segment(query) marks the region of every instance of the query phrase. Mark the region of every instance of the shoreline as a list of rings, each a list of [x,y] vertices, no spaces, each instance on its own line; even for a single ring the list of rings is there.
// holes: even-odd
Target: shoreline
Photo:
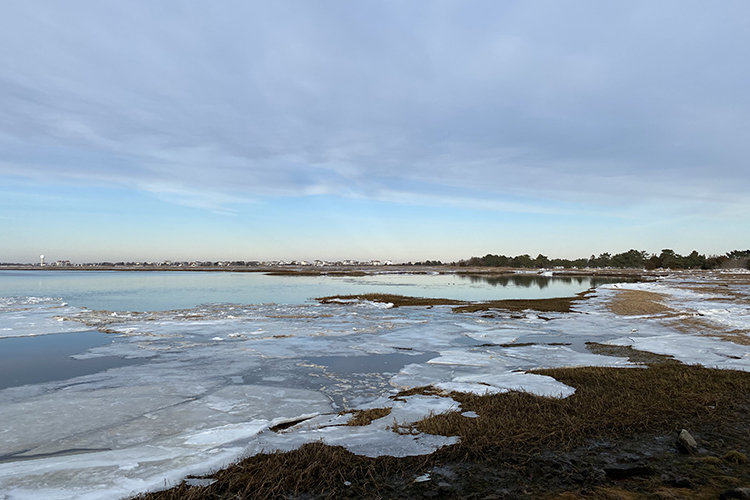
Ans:
[[[68,266],[0,264],[0,270],[27,271],[105,271],[168,272],[230,272],[265,273],[278,276],[310,276],[327,275],[360,276],[384,274],[411,274],[415,275],[448,274],[487,276],[508,276],[579,277],[588,277],[592,276],[634,278],[663,276],[673,271],[667,270],[658,270],[601,268],[565,269],[494,267],[428,266],[418,266],[402,264],[389,265],[335,266],[268,265],[250,266],[128,266],[72,265]],[[692,272],[682,270],[678,272]]]
[[[215,473],[186,480],[168,489],[137,495],[143,500],[258,498],[466,498],[488,500],[542,498],[552,500],[626,500],[744,498],[750,484],[750,436],[744,423],[750,407],[750,373],[746,370],[706,368],[634,346],[594,344],[591,352],[629,359],[644,368],[588,367],[539,369],[529,372],[548,376],[577,389],[574,395],[559,399],[514,392],[480,396],[453,392],[446,394],[461,404],[456,411],[429,416],[407,427],[428,434],[460,437],[462,441],[421,457],[362,457],[337,446],[309,442],[296,450],[249,456]],[[672,324],[677,331],[688,313],[674,314],[686,304],[683,296],[669,294],[656,285],[647,291],[616,289],[602,305],[616,317],[652,319]],[[729,284],[750,285],[748,273],[680,273],[666,291],[688,290],[705,294],[723,294]],[[721,327],[714,324],[692,333],[713,337]],[[695,440],[695,446],[679,440],[685,429]],[[424,394],[439,394],[431,387],[421,389]],[[462,416],[468,411],[478,415],[470,419]],[[336,297],[318,299],[335,302]],[[728,344],[737,339],[723,337]]]
[[[691,484],[695,499],[716,498],[731,486],[714,469],[741,485],[750,484],[750,472],[742,458],[750,454],[750,434],[741,426],[750,407],[750,349],[741,339],[750,339],[750,273],[680,272],[603,286],[573,303],[509,300],[481,304],[481,312],[456,315],[451,305],[407,296],[332,296],[299,306],[250,305],[123,315],[94,310],[67,314],[50,309],[54,326],[88,325],[122,338],[97,354],[150,355],[154,360],[146,373],[127,367],[102,378],[91,387],[59,385],[46,395],[2,406],[21,437],[35,435],[24,416],[31,404],[68,402],[100,412],[95,402],[131,398],[134,381],[155,381],[142,396],[145,402],[164,389],[161,380],[176,383],[167,395],[184,399],[178,412],[170,400],[136,414],[139,423],[113,435],[110,424],[71,436],[65,447],[41,444],[28,454],[75,448],[112,449],[77,456],[78,467],[56,458],[60,470],[43,474],[50,478],[67,470],[88,482],[91,467],[113,466],[111,484],[122,497],[126,491],[119,481],[148,480],[150,486],[128,491],[144,498],[177,499],[286,498],[537,498],[610,500],[619,496],[628,500],[680,498],[678,485]],[[133,448],[117,443],[130,433],[159,436],[156,442],[192,468],[166,469],[166,481],[150,475],[150,463],[160,459],[147,444]],[[3,487],[39,484],[33,461],[0,464]],[[532,412],[519,421],[497,421],[498,415],[516,401],[525,401],[514,414],[545,406],[552,413],[541,418],[542,428],[524,426],[540,417]],[[683,456],[675,446],[675,432],[687,428],[705,451]],[[303,406],[279,410],[278,402],[250,403],[267,399],[270,387],[285,391],[284,404],[306,400]],[[494,440],[501,428],[524,437],[526,444]],[[390,362],[391,352],[401,357],[392,371],[368,366],[369,361]],[[402,357],[426,352],[432,356],[402,366]],[[666,380],[645,408],[638,399]],[[526,271],[506,276],[550,277]],[[351,369],[333,364],[340,359],[356,365]],[[283,380],[304,380],[314,385],[295,385]],[[66,425],[90,425],[84,417]],[[168,429],[176,419],[182,422],[178,431]],[[200,455],[216,449],[225,455]],[[722,369],[697,369],[696,364]],[[288,452],[262,454],[279,448]],[[106,418],[121,419],[119,411]],[[268,475],[274,467],[283,473]]]

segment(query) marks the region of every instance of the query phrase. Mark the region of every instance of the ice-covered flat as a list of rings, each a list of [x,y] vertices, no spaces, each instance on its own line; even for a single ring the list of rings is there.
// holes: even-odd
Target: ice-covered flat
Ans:
[[[77,312],[76,308],[70,307],[60,299],[39,297],[0,297],[0,338],[21,337],[84,331],[91,329],[82,324],[58,320],[57,315],[71,314]]]
[[[686,362],[750,371],[750,349],[718,338],[676,330],[673,318],[614,315],[604,305],[622,288],[659,292],[678,314],[721,318],[717,325],[747,325],[747,308],[737,303],[737,294],[747,294],[747,288],[731,287],[734,295],[718,296],[685,287],[682,278],[674,277],[655,282],[604,287],[570,314],[555,313],[518,315],[454,314],[449,307],[389,307],[363,302],[322,305],[214,305],[185,310],[140,314],[114,313],[74,308],[46,299],[0,301],[0,336],[32,335],[38,329],[53,334],[97,328],[110,333],[113,342],[87,350],[78,358],[117,356],[140,359],[141,363],[58,382],[16,387],[0,391],[0,489],[6,498],[97,499],[122,497],[180,481],[185,475],[205,473],[247,454],[275,449],[290,450],[306,442],[323,440],[369,456],[426,454],[453,442],[455,438],[393,433],[393,422],[410,424],[433,412],[461,410],[449,397],[411,396],[398,401],[391,398],[398,390],[424,385],[479,394],[523,390],[551,397],[568,397],[574,390],[548,377],[526,373],[533,368],[571,366],[635,366],[625,359],[588,352],[585,341],[623,345],[668,355]],[[391,414],[363,427],[342,426],[349,417],[338,414],[341,409],[391,407]],[[375,356],[397,355],[404,365],[373,370],[368,364]],[[343,357],[361,361],[361,369],[335,368],[335,360]],[[272,426],[307,419],[281,433],[270,430]]]

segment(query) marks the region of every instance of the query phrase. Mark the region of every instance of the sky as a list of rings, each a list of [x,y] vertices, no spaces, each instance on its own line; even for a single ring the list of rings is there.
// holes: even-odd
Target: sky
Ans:
[[[663,248],[714,254],[750,247],[750,3],[743,1],[440,1],[209,1],[4,0],[0,6],[0,262],[34,262],[44,253],[48,261],[354,259],[451,261],[489,253],[573,258],[634,248],[657,254]]]

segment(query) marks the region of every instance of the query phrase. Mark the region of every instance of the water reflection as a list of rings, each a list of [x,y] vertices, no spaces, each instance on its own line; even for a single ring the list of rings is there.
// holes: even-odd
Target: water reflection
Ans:
[[[467,275],[459,274],[459,278],[470,281],[472,284],[489,285],[495,287],[506,287],[511,286],[515,287],[528,288],[536,287],[541,290],[553,285],[573,285],[594,287],[610,283],[618,283],[632,281],[632,279],[622,278],[591,277],[587,276],[558,276],[524,275],[498,275],[494,276],[480,275]]]
[[[571,296],[598,284],[627,281],[623,278],[594,278],[586,276],[547,277],[536,274],[496,275],[466,275],[450,273],[431,275],[386,273],[364,276],[274,276],[252,273],[157,271],[150,272],[126,271],[0,271],[0,297],[24,296],[55,297],[75,307],[114,311],[160,311],[192,308],[206,303],[261,304],[307,304],[316,297],[378,293],[386,293],[422,297],[477,301],[512,299],[534,299]]]

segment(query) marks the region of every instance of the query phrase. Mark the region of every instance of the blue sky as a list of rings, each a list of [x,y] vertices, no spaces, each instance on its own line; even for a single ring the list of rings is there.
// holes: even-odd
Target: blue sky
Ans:
[[[574,257],[636,249],[715,253],[748,247],[750,195],[750,5],[746,2],[626,2],[362,1],[210,2],[8,1],[0,5],[0,262],[31,262],[44,252],[51,260],[332,259],[451,260],[492,253]]]

